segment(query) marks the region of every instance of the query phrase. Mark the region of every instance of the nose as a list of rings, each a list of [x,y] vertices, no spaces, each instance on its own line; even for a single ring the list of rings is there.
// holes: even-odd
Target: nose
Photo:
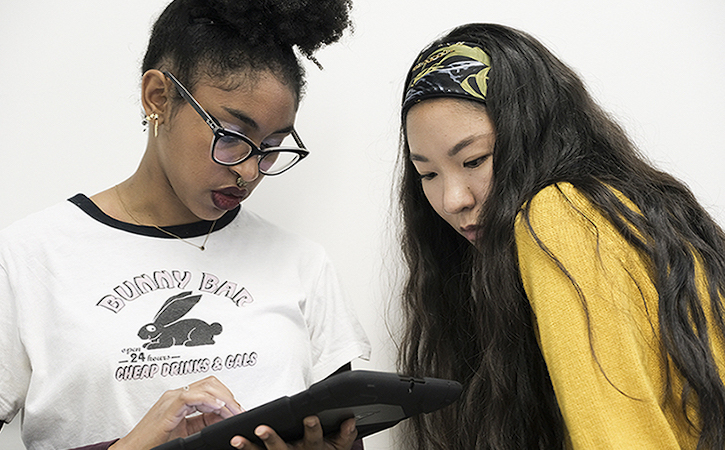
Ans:
[[[259,177],[259,172],[258,157],[255,155],[239,164],[233,166],[233,171],[240,177],[245,181],[249,183],[255,180]]]
[[[462,179],[456,177],[445,181],[444,186],[442,202],[443,210],[447,215],[453,215],[470,209],[475,207],[476,200],[466,180]]]

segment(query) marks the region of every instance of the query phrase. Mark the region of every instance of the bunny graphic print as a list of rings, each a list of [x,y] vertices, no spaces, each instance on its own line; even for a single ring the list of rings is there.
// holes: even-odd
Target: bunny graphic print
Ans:
[[[110,440],[126,434],[165,390],[178,388],[212,375],[227,385],[246,410],[284,395],[293,395],[356,358],[369,356],[369,342],[342,295],[333,269],[324,251],[316,244],[286,232],[250,212],[237,208],[219,220],[204,252],[163,235],[154,229],[119,222],[103,214],[84,196],[79,196],[24,219],[0,232],[0,420],[7,422],[23,409],[23,435],[31,450],[73,447]],[[202,222],[175,228],[174,232],[191,240],[203,240],[210,224]]]
[[[245,323],[260,312],[256,305],[244,306],[253,303],[254,299],[246,288],[229,281],[222,281],[211,273],[176,270],[157,270],[152,272],[138,275],[122,282],[101,298],[97,306],[119,315],[128,313],[130,307],[148,312],[139,329],[135,326],[137,340],[127,342],[135,344],[121,349],[114,377],[120,381],[135,381],[160,377],[167,378],[195,374],[214,374],[225,371],[236,370],[256,365],[259,353],[257,348],[236,346],[238,351],[220,355],[215,348],[205,348],[194,351],[188,347],[215,346],[225,328],[221,321],[235,334],[249,337],[236,343],[255,340],[248,332],[254,325],[245,326],[243,330],[234,327]],[[280,322],[276,314],[263,319],[271,323]],[[229,321],[236,314],[241,314],[237,319]],[[280,330],[285,328],[284,323],[279,323]],[[263,332],[259,331],[255,334],[261,336]]]
[[[153,322],[146,325],[139,330],[138,335],[141,339],[150,340],[142,346],[148,349],[167,348],[173,345],[180,345],[193,346],[214,344],[214,336],[220,334],[223,326],[216,322],[211,325],[199,319],[182,319],[199,301],[202,295],[192,295],[189,291],[173,296],[166,301],[154,318]]]

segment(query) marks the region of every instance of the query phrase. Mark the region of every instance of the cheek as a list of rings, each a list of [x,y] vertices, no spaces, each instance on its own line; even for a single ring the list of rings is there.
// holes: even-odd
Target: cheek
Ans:
[[[210,146],[212,137],[201,133],[189,134],[186,138],[179,140],[177,148],[180,157],[183,157],[185,161],[193,161],[194,165],[208,160],[212,163]]]
[[[210,147],[212,138],[211,133],[195,132],[188,132],[186,133],[177,133],[171,141],[165,150],[165,158],[168,163],[176,167],[177,171],[189,173],[193,176],[200,176],[210,170],[215,164],[211,157],[211,151]]]
[[[212,141],[213,135],[211,130],[191,108],[187,108],[182,111],[178,111],[172,118],[168,126],[168,132],[171,153],[188,158],[196,159],[201,156],[210,157],[210,146]]]
[[[479,208],[487,199],[492,188],[493,174],[493,169],[491,160],[489,159],[486,163],[477,170],[469,175],[469,184],[472,194],[476,197],[476,202]]]
[[[207,179],[211,174],[211,169],[210,164],[207,164],[198,146],[194,146],[192,142],[187,141],[171,148],[165,156],[165,171],[171,182],[176,184],[176,188],[190,187],[197,184],[199,181]]]
[[[479,178],[475,180],[475,184],[472,184],[472,193],[476,200],[477,207],[480,208],[487,199],[491,188],[490,177],[487,177],[483,179]]]
[[[444,213],[442,202],[442,193],[438,187],[435,182],[423,183],[422,185],[424,194],[429,203],[436,213],[445,220],[448,221],[447,219],[448,215]]]

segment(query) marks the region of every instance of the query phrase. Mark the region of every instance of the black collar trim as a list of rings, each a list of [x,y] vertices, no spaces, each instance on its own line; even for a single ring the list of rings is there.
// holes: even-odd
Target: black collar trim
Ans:
[[[138,225],[120,221],[111,217],[106,214],[84,194],[78,194],[67,200],[77,206],[84,212],[97,221],[114,228],[135,234],[159,238],[173,239],[175,238],[151,226]],[[163,227],[167,231],[181,238],[189,238],[203,236],[209,233],[212,221],[203,220],[196,222],[187,224]],[[226,213],[216,222],[213,232],[220,230],[227,226],[239,213],[241,206],[239,206],[234,209]]]

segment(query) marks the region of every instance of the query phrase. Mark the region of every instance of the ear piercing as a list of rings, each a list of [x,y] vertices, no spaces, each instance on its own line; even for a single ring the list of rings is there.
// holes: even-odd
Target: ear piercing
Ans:
[[[152,119],[154,122],[154,137],[158,137],[158,133],[159,117],[157,113],[153,113],[149,115],[146,115],[145,120],[146,123],[149,123]]]

